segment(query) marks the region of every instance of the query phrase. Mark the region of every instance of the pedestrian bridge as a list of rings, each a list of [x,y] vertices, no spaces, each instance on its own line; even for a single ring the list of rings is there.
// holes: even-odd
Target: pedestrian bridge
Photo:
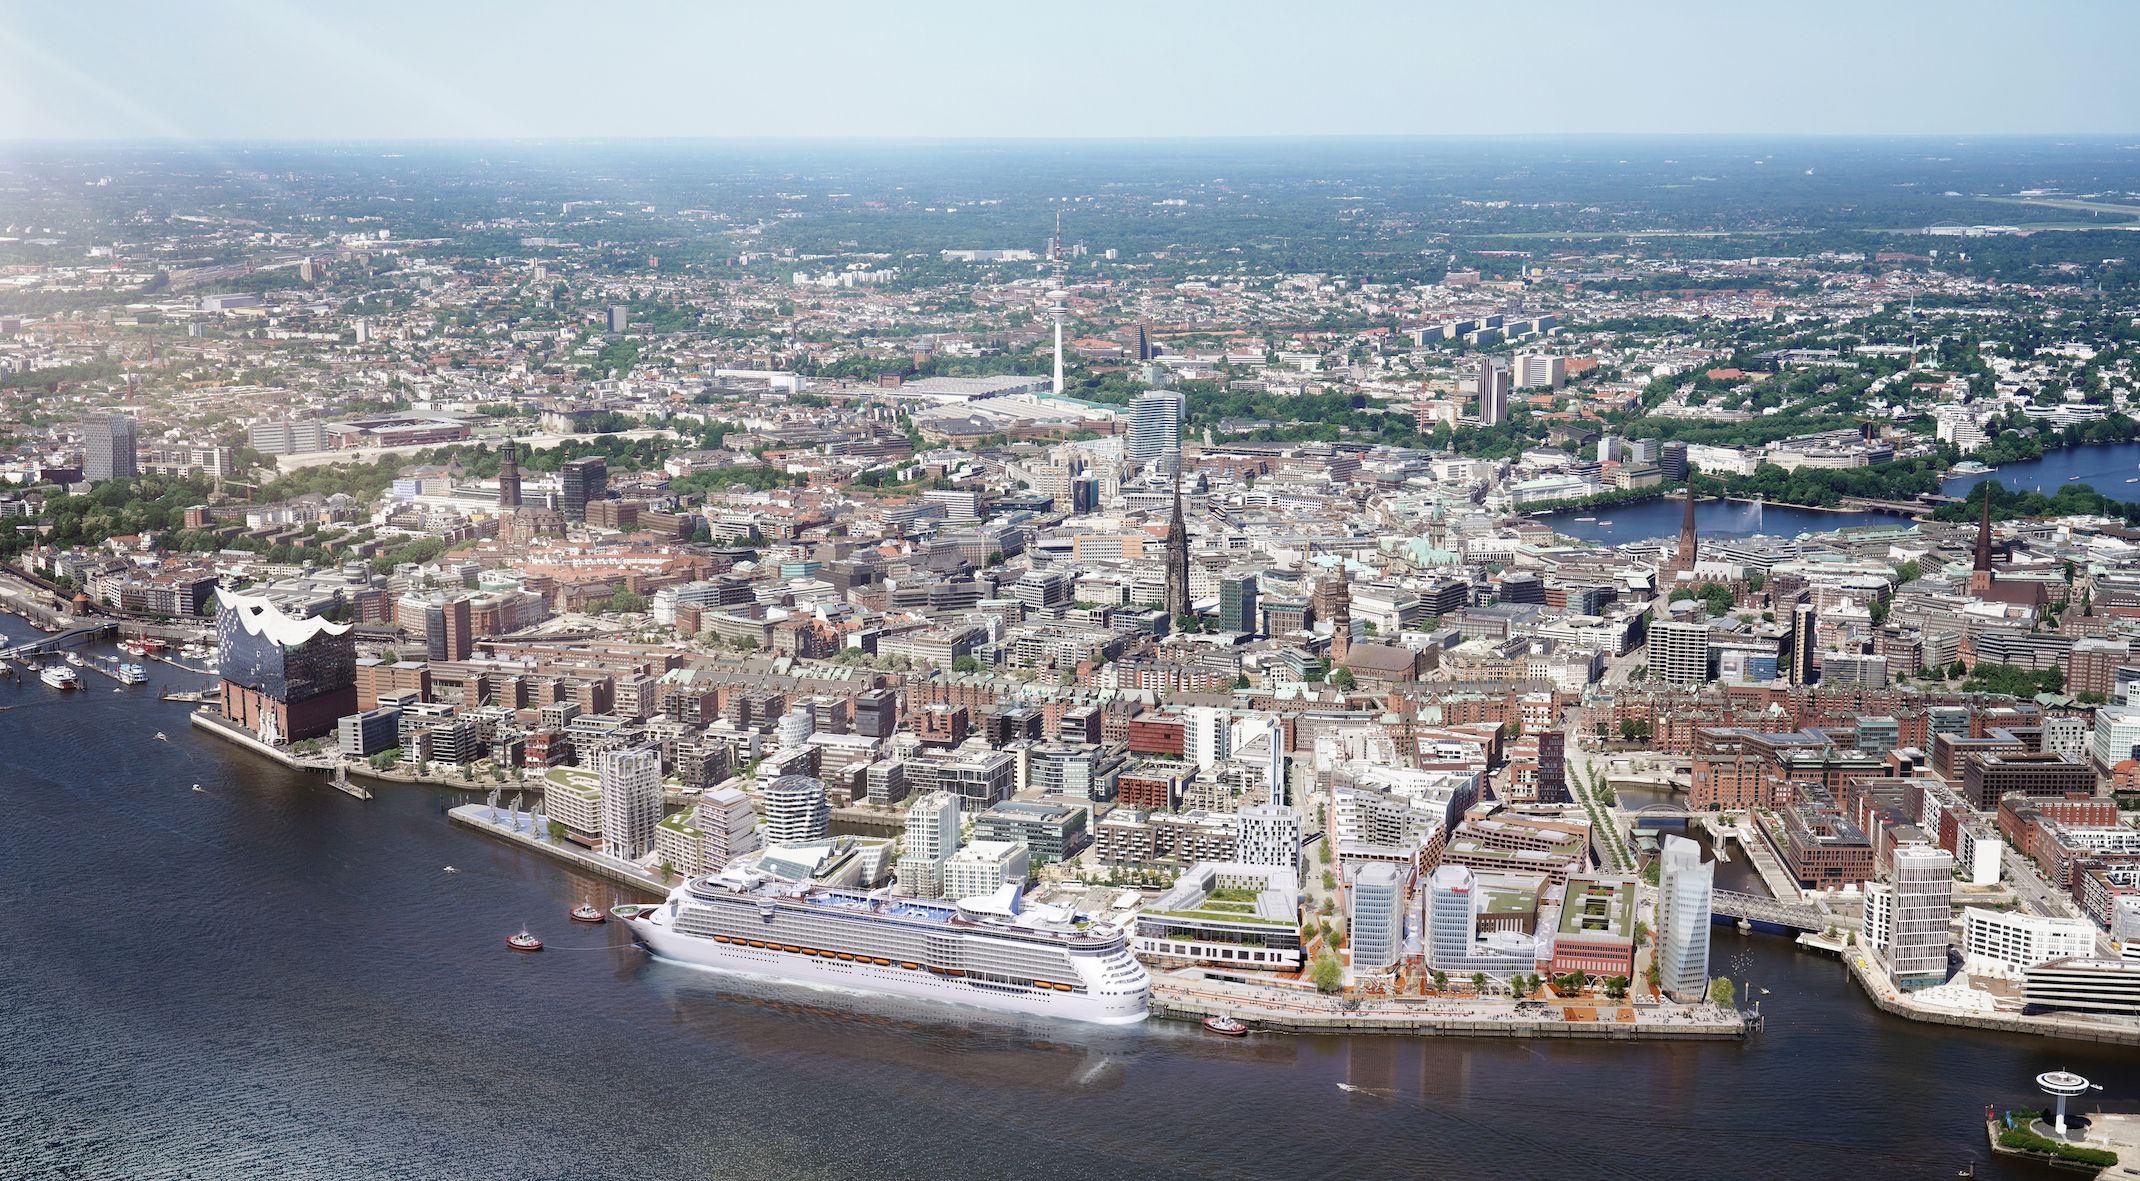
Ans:
[[[117,624],[104,623],[44,636],[38,639],[0,651],[0,657],[15,659],[83,645],[98,640],[111,638],[117,634]]]
[[[1712,912],[1715,917],[1769,925],[1786,929],[1816,933],[1838,925],[1838,917],[1814,905],[1789,902],[1730,891],[1717,890],[1712,893]]]

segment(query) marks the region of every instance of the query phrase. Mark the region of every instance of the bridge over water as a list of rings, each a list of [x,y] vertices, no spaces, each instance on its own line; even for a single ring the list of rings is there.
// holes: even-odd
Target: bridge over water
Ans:
[[[1815,905],[1789,902],[1731,891],[1716,890],[1712,895],[1712,917],[1734,921],[1743,919],[1755,924],[1806,932],[1821,932],[1831,927],[1850,925],[1841,918]]]
[[[118,630],[116,623],[107,622],[43,636],[38,639],[0,651],[0,658],[17,659],[84,645],[95,641],[115,638]]]

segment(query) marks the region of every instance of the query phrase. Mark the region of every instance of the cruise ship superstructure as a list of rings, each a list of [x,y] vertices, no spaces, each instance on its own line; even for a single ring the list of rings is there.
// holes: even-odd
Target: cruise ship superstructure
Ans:
[[[1150,976],[1130,952],[1122,931],[1054,907],[1024,907],[1017,886],[958,902],[927,901],[788,883],[756,870],[731,869],[677,886],[662,905],[617,910],[656,956],[681,962],[881,993],[1105,1024],[1134,1024],[1147,1016]]]

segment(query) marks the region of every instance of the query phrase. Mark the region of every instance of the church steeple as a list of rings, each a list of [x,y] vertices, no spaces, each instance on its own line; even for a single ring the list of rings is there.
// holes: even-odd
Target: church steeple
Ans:
[[[1687,470],[1687,481],[1683,517],[1678,540],[1678,550],[1672,568],[1677,571],[1693,572],[1698,558],[1698,541],[1695,519],[1695,498],[1694,485],[1695,469],[1690,465]]]
[[[1983,496],[1979,529],[1975,544],[1973,568],[1970,580],[1971,592],[1980,595],[1989,590],[1996,579],[1992,566],[1991,508],[1991,489],[1988,480],[1983,486]]]
[[[521,508],[521,480],[517,462],[517,445],[513,439],[507,438],[501,446],[501,461],[498,481],[499,485],[498,506],[502,511]]]
[[[1180,466],[1176,465],[1173,502],[1165,548],[1166,572],[1166,609],[1171,619],[1179,620],[1189,615],[1191,610],[1188,576],[1188,536],[1184,517]]]

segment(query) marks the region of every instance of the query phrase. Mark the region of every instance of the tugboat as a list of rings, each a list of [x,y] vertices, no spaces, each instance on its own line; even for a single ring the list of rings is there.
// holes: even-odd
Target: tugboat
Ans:
[[[1203,1018],[1202,1025],[1207,1031],[1224,1036],[1233,1037],[1244,1037],[1248,1032],[1248,1027],[1245,1023],[1230,1017],[1215,1015]]]
[[[517,951],[532,952],[541,951],[544,945],[542,941],[524,929],[518,933],[507,937],[506,942],[509,948]]]
[[[606,916],[599,908],[584,902],[568,912],[568,917],[575,922],[594,924],[599,924],[606,921]]]

